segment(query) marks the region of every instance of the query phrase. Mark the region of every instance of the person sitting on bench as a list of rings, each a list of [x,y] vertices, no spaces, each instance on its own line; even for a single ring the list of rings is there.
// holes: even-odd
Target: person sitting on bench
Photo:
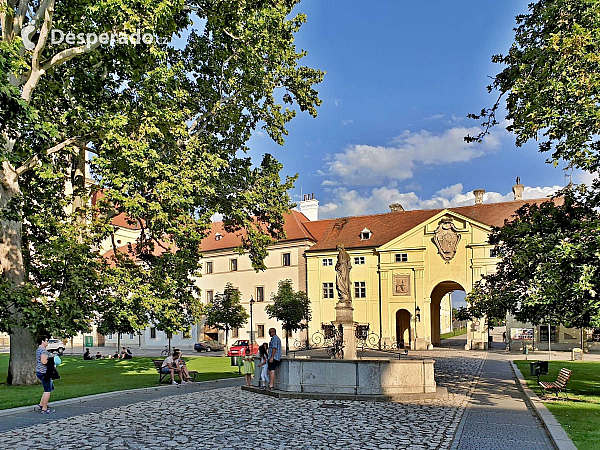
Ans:
[[[180,375],[181,384],[185,384],[184,378],[181,375],[181,371],[178,365],[179,353],[175,351],[172,356],[168,356],[162,363],[161,372],[165,374],[170,373],[171,377],[172,385],[176,385],[174,376],[176,372]]]

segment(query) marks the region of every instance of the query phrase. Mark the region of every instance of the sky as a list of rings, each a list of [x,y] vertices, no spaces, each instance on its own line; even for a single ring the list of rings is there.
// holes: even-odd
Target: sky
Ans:
[[[273,143],[263,131],[257,129],[250,141],[250,155],[257,164],[265,153],[272,153],[284,166],[282,176],[299,173],[299,177],[291,194],[294,201],[299,201],[301,193],[314,193],[320,204],[319,219],[386,212],[389,204],[399,202],[408,210],[474,204],[473,189],[485,189],[484,203],[512,200],[512,187],[518,175],[525,186],[524,198],[543,198],[566,184],[564,171],[544,162],[549,155],[540,154],[534,142],[517,149],[512,135],[499,125],[482,144],[465,144],[464,135],[478,133],[478,123],[465,117],[493,104],[495,97],[486,90],[492,76],[501,71],[501,66],[490,63],[492,55],[506,52],[512,43],[516,15],[526,12],[528,0],[483,1],[479,0],[443,1],[378,0],[370,2],[351,0],[303,0],[294,10],[307,14],[307,22],[296,36],[296,47],[309,51],[302,64],[327,71],[324,81],[316,87],[323,102],[315,119],[302,112],[288,125],[289,134],[283,147]],[[589,182],[590,175],[574,173],[573,182]]]

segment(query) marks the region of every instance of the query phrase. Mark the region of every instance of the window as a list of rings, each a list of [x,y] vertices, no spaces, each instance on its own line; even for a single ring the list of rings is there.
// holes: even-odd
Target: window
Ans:
[[[290,266],[291,264],[291,254],[289,253],[284,253],[283,256],[283,266]]]
[[[172,339],[172,333],[168,332],[164,333],[166,334],[166,338],[168,339]]]
[[[366,263],[365,257],[363,256],[359,257],[355,257],[354,260],[354,265],[365,265]]]
[[[156,339],[156,329],[155,327],[151,327],[150,330],[150,338],[152,339]]]
[[[263,324],[258,324],[257,327],[257,337],[260,338],[264,338],[265,334],[265,325]]]
[[[190,339],[191,337],[191,328],[185,329],[187,330],[182,331],[182,338],[185,339]]]
[[[366,298],[366,282],[356,282],[354,283],[355,291],[355,298]]]
[[[213,273],[213,263],[212,261],[208,261],[204,264],[206,264],[206,274],[210,274]]]
[[[256,288],[256,301],[259,302],[263,302],[264,300],[264,287],[260,286]]]
[[[132,339],[130,340],[134,339],[134,334],[133,333],[129,333],[129,339]]]
[[[408,254],[406,253],[400,253],[395,255],[395,261],[398,262],[407,262],[408,260]]]
[[[239,336],[239,328],[236,328],[232,329],[232,336],[230,337],[234,338],[238,338]]]
[[[546,325],[541,325],[539,329],[539,339],[540,343],[548,342],[548,326]],[[556,341],[556,326],[551,326],[550,329],[550,338],[551,343],[555,343]]]
[[[333,259],[331,258],[325,258],[327,259],[323,259],[323,261],[322,265],[325,266],[333,266]]]
[[[207,290],[206,292],[207,300],[207,304],[209,304],[213,302],[214,296],[214,291],[212,290]]]
[[[236,271],[238,270],[237,259],[231,259],[230,262],[230,270],[232,271]]]
[[[369,229],[365,227],[360,233],[360,239],[363,240],[368,240],[371,238],[372,234],[372,233]]]
[[[334,298],[334,292],[333,283],[323,283],[323,298]]]
[[[215,235],[215,240],[218,241],[222,239],[220,238],[224,237],[219,233],[217,232]]]
[[[107,338],[109,339],[113,339],[113,334],[111,333],[109,334],[108,334]]]
[[[489,254],[490,258],[496,258],[498,255],[497,249],[495,248],[491,248]]]

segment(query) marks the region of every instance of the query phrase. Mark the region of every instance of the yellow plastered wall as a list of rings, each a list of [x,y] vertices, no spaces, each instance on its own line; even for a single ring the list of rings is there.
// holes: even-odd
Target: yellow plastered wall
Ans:
[[[370,330],[381,336],[384,342],[391,343],[403,340],[405,345],[415,349],[426,348],[432,344],[439,344],[440,312],[440,301],[449,291],[458,290],[470,291],[475,281],[494,270],[497,260],[489,257],[491,247],[487,242],[490,228],[447,210],[379,247],[355,249],[346,248],[353,262],[350,276],[353,288],[355,282],[366,281],[366,298],[356,298],[353,294],[354,319],[358,324],[370,324]],[[311,332],[318,331],[323,323],[328,323],[335,320],[335,305],[337,301],[337,291],[332,298],[324,298],[323,283],[333,283],[335,291],[335,263],[338,252],[332,251],[310,251],[306,253],[308,295],[312,303],[312,320],[310,326]],[[436,231],[442,219],[451,219],[460,237],[455,256],[448,262],[442,258],[433,240]],[[487,331],[483,325],[484,319],[470,324],[468,332],[469,347],[478,348],[487,346]],[[410,291],[400,295],[394,295],[395,280],[410,282]],[[409,259],[405,262],[396,262],[396,255],[406,253]],[[365,265],[354,264],[355,257],[365,257]],[[333,259],[333,265],[323,265],[323,259]],[[407,316],[411,317],[408,328],[403,329]],[[410,345],[406,340],[410,335]]]

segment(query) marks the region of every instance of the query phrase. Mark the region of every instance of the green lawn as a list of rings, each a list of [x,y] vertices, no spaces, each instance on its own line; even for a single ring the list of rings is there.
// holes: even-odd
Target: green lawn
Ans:
[[[446,339],[451,338],[455,336],[460,336],[458,335],[466,334],[467,330],[466,327],[463,327],[459,329],[455,329],[454,331],[442,334],[441,334],[440,338],[442,339]]]
[[[51,402],[59,400],[107,392],[154,386],[158,386],[158,375],[154,366],[150,357],[136,357],[131,360],[114,360],[84,361],[81,357],[69,356],[62,356],[63,363],[58,367],[61,378],[55,382],[55,389],[51,397]],[[38,403],[42,393],[41,385],[29,386],[7,386],[6,381],[6,376],[8,369],[8,354],[1,354],[0,359],[0,409],[4,409],[28,405],[34,405]],[[224,357],[185,357],[188,368],[199,372],[196,381],[209,380],[239,376],[237,367],[230,367],[230,358]]]
[[[569,400],[564,400],[564,395],[561,394],[561,400],[542,399],[547,408],[555,417],[579,449],[595,449],[600,448],[600,362],[570,362],[558,361],[549,363],[549,375],[540,376],[540,381],[555,381],[561,368],[566,368],[574,371],[567,385]],[[529,377],[529,361],[514,361],[526,379],[529,387],[541,398],[542,392],[537,385],[537,377]]]

